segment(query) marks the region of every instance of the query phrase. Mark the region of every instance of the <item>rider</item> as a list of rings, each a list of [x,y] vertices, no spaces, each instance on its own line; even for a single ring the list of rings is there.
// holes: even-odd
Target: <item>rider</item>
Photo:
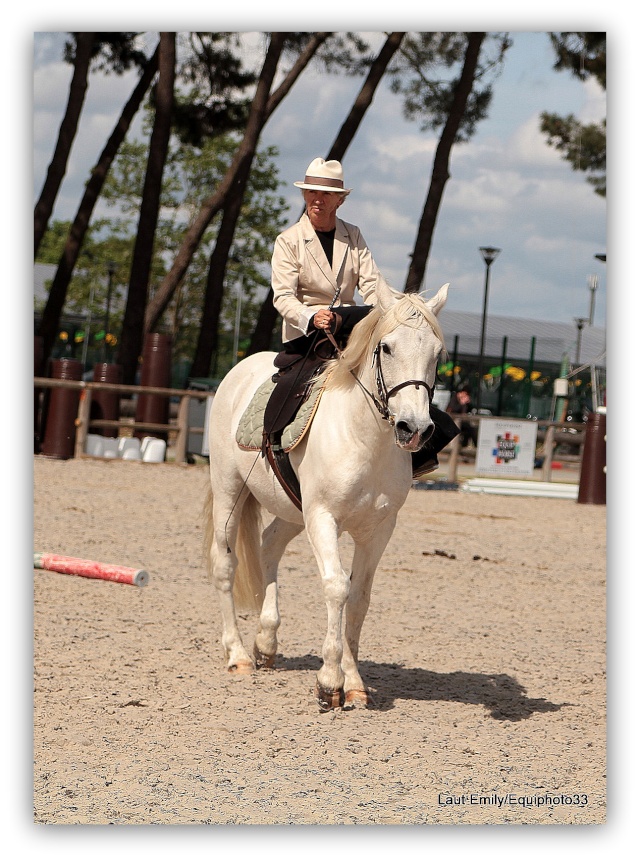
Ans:
[[[342,166],[339,161],[316,158],[308,166],[304,180],[293,184],[302,190],[306,209],[299,221],[276,238],[272,261],[273,303],[283,320],[282,329],[283,350],[275,360],[281,378],[288,375],[291,385],[300,380],[299,363],[303,359],[310,372],[334,354],[333,347],[321,333],[331,332],[342,347],[354,325],[368,313],[376,302],[376,285],[383,278],[358,227],[341,220],[335,213],[352,190],[344,187]],[[460,432],[451,418],[432,405],[429,412],[435,425],[433,436],[422,450],[413,455],[414,478],[438,469],[437,453]],[[277,416],[274,409],[264,418],[267,433]],[[364,306],[355,304],[356,288],[364,301]],[[292,374],[293,367],[298,367],[298,374]]]

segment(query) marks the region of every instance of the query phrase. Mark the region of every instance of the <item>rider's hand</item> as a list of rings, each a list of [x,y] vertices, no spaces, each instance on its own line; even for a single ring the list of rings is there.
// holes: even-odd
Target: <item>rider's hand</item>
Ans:
[[[322,309],[314,314],[312,319],[315,328],[323,330],[330,329],[334,322],[335,315],[330,309]]]

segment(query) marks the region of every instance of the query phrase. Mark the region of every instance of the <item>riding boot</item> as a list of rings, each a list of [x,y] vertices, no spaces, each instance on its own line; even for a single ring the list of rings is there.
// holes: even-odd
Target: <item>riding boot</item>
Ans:
[[[461,432],[454,420],[446,413],[431,404],[430,409],[430,416],[434,424],[434,431],[425,446],[417,452],[412,453],[412,466],[414,479],[435,471],[439,466],[437,454]]]

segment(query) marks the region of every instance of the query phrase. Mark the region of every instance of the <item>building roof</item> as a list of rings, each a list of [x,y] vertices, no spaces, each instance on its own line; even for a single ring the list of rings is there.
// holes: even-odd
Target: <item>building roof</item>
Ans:
[[[539,362],[560,363],[565,355],[575,365],[578,333],[577,324],[514,318],[492,314],[487,316],[484,355],[501,358],[503,349],[503,338],[507,338],[506,358],[510,361],[528,361],[531,354],[532,338],[535,338],[534,359]],[[478,355],[480,350],[482,314],[449,310],[445,307],[439,315],[439,321],[444,331],[446,346],[451,357],[454,353],[456,335],[458,336],[457,355]],[[579,363],[606,366],[606,329],[586,325],[582,328]]]

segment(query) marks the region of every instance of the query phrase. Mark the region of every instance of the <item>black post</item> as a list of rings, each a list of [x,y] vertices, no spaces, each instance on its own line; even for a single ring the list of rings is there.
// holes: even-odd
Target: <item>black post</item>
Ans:
[[[522,417],[525,418],[530,411],[530,406],[532,385],[532,381],[531,377],[533,370],[535,356],[536,338],[534,335],[531,340],[530,357],[528,371],[525,383],[525,395],[522,410]]]
[[[502,416],[503,389],[505,373],[505,369],[507,350],[508,338],[504,335],[503,342],[501,364],[501,372],[498,395],[498,399],[497,412],[498,416]]]
[[[490,266],[502,249],[491,247],[481,247],[479,250],[486,264],[483,307],[480,347],[478,362],[476,408],[481,409],[481,393],[482,375],[485,344],[486,322],[488,299],[489,288]]]
[[[452,363],[452,370],[450,386],[450,392],[453,392],[455,385],[455,368],[457,364],[458,349],[459,339],[459,335],[455,335],[454,342],[454,347]]]
[[[109,334],[110,316],[110,311],[112,292],[113,279],[115,272],[115,263],[109,261],[108,266],[108,280],[106,305],[105,326],[105,332],[103,344],[103,351],[105,362],[107,359],[107,339]]]
[[[575,361],[577,367],[580,363],[582,332],[585,324],[589,321],[584,318],[574,318],[577,326],[576,357]]]

